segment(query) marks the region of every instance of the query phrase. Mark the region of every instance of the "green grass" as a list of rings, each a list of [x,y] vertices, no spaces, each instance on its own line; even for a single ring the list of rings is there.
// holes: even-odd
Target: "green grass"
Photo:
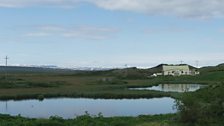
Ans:
[[[38,82],[26,81],[22,79],[11,78],[7,77],[6,79],[6,77],[2,77],[1,79],[0,77],[0,89],[15,88],[13,89],[18,88],[31,88],[40,87],[45,88],[58,87],[62,85],[64,85],[67,83],[58,81],[46,82],[48,83],[44,82]]]
[[[87,114],[73,119],[69,119],[65,120],[59,117],[50,117],[50,119],[29,119],[17,116],[18,117],[14,117],[5,115],[0,115],[0,126],[182,126],[179,122],[179,124],[174,121],[177,115],[173,114],[162,115],[148,116],[128,117],[114,117],[106,118],[100,115],[95,117],[92,117]]]
[[[181,103],[177,103],[180,113],[179,111],[179,116],[181,121],[190,125],[198,125],[202,126],[206,125],[211,126],[209,125],[216,126],[223,126],[224,124],[224,83],[219,83],[221,84],[210,85],[210,86],[196,92],[188,93],[183,95],[181,99]]]
[[[79,75],[73,75],[69,74],[65,75],[51,74],[8,74],[7,79],[4,79],[4,74],[0,76],[0,91],[0,99],[23,99],[36,98],[40,95],[42,95],[46,98],[47,97],[78,97],[101,98],[148,98],[155,97],[170,96],[170,93],[166,93],[155,91],[144,91],[140,92],[138,91],[128,90],[128,87],[138,84],[140,85],[147,84],[149,85],[152,84],[151,80],[144,79],[142,80],[134,80],[120,79],[116,77],[104,75],[95,75],[97,76],[91,75],[87,76]]]
[[[162,97],[166,96],[173,97],[179,97],[178,93],[165,92],[153,91],[142,91],[128,90],[129,87],[146,87],[161,84],[171,83],[176,84],[189,84],[193,83],[204,84],[215,84],[224,81],[224,71],[219,71],[205,72],[200,75],[196,76],[179,76],[181,77],[164,76],[153,78],[141,79],[137,79],[121,78],[113,75],[110,71],[104,72],[89,72],[85,73],[71,74],[70,73],[64,74],[54,74],[44,73],[42,74],[38,73],[26,74],[12,73],[7,75],[7,78],[5,78],[5,74],[0,74],[0,99],[23,99],[38,98],[40,95],[46,98],[49,97],[77,97],[100,98],[143,98]]]

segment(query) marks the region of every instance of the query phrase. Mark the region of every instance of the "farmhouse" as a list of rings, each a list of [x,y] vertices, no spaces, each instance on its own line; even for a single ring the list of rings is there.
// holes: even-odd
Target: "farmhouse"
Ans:
[[[189,75],[195,75],[199,74],[199,73],[196,68],[193,67],[186,64],[173,65],[163,64],[159,66],[161,70],[160,71],[159,73],[154,73],[153,76],[157,76],[162,75],[166,76],[169,75],[174,76]]]

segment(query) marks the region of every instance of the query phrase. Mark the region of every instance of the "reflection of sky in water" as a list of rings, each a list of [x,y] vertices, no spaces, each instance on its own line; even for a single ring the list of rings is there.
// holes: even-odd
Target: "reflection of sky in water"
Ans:
[[[124,99],[120,100],[110,99],[109,100],[103,99],[99,99],[93,100],[95,99],[79,98],[70,98],[50,99],[46,99],[41,102],[37,100],[31,100],[15,101],[9,100],[11,101],[0,101],[0,113],[5,114],[16,115],[20,114],[26,117],[45,118],[56,115],[60,116],[64,118],[73,118],[74,116],[81,115],[85,114],[85,110],[92,115],[96,115],[101,112],[105,117],[118,116],[134,116],[148,114],[158,114],[173,113],[177,111],[172,109],[175,100],[171,98],[165,98],[143,99]]]
[[[200,89],[201,88],[205,87],[205,85],[195,84],[160,84],[157,86],[155,86],[143,88],[129,88],[132,90],[154,90],[158,91],[171,92],[192,92]]]

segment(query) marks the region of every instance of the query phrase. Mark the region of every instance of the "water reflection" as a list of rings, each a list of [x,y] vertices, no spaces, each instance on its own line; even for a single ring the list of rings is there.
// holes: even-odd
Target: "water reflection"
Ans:
[[[122,116],[133,116],[153,114],[157,114],[174,113],[177,111],[173,109],[175,99],[165,97],[164,98],[142,99],[124,99],[120,100],[110,99],[95,99],[97,100],[92,99],[82,98],[70,98],[50,99],[46,99],[43,101],[34,100],[12,101],[7,101],[7,107],[5,101],[0,101],[0,113],[5,114],[16,115],[20,114],[21,116],[35,118],[48,118],[56,115],[65,118],[72,118],[76,116],[85,114],[85,111],[92,115],[96,115],[101,112],[105,117]]]
[[[129,88],[132,90],[153,90],[167,92],[192,92],[200,89],[201,88],[205,87],[205,85],[195,84],[160,84],[157,86],[148,87],[142,88]]]

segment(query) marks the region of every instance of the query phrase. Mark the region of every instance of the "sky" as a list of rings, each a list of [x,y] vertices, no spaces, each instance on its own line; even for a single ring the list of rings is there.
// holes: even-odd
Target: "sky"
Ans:
[[[6,55],[10,58],[8,61],[9,65],[56,65],[62,67],[124,67],[125,65],[139,67],[150,67],[155,66],[161,63],[176,64],[183,62],[194,66],[198,65],[201,66],[216,65],[220,63],[224,63],[224,0],[0,0],[0,64],[4,65],[5,61],[4,59]]]

